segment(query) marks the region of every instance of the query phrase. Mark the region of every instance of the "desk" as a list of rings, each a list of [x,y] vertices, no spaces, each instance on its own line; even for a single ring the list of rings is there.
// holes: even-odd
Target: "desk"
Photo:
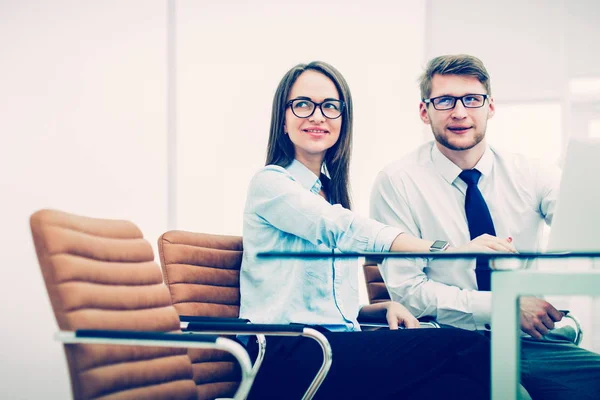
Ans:
[[[518,270],[501,270],[492,268],[491,286],[493,291],[491,324],[493,328],[492,347],[492,400],[510,400],[518,398],[518,384],[520,380],[520,329],[518,299],[521,295],[600,295],[600,271],[558,271]],[[366,252],[330,253],[274,252],[260,253],[257,257],[304,258],[326,258],[371,257],[369,258],[421,257],[429,259],[439,258],[454,259],[460,258],[471,259],[475,257],[485,257],[490,260],[499,259],[515,259],[524,261],[532,259],[585,258],[600,258],[600,252],[586,252],[542,253],[533,252],[514,253],[455,253],[451,252],[429,253],[398,253],[394,252],[384,253]]]
[[[491,323],[493,328],[492,347],[492,400],[506,400],[517,399],[518,385],[520,378],[520,329],[518,299],[521,295],[600,295],[600,271],[579,271],[575,272],[561,271],[545,272],[547,271],[522,270],[524,271],[497,271],[492,274],[491,285],[493,293]]]

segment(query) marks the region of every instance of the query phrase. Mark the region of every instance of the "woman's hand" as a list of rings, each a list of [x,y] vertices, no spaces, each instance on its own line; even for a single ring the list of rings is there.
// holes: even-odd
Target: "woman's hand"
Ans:
[[[470,242],[462,246],[449,248],[447,251],[454,252],[475,253],[498,252],[505,252],[518,253],[515,247],[512,243],[512,238],[507,238],[505,239],[487,234],[483,234],[470,241]]]
[[[386,319],[390,330],[396,330],[401,325],[407,328],[419,328],[420,324],[418,320],[402,305],[396,302],[390,301],[362,306],[359,312],[359,319],[382,321],[384,316]]]
[[[418,320],[402,305],[396,302],[391,301],[386,304],[386,319],[388,323],[390,330],[396,330],[401,325],[407,328],[419,328],[420,324]]]

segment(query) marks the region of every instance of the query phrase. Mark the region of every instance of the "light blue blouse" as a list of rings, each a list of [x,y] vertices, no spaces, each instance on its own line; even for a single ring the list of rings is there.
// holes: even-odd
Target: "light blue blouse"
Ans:
[[[333,248],[337,251],[388,251],[393,241],[402,231],[367,218],[363,218],[337,204],[333,206],[318,194],[322,186],[320,179],[300,162],[294,160],[288,168],[272,165],[264,167],[256,173],[250,183],[244,212],[243,229],[244,254],[241,268],[240,281],[241,301],[240,316],[256,323],[299,323],[324,326],[333,331],[351,331],[360,329],[356,319],[359,311],[358,290],[358,264],[356,259],[290,259],[256,258],[257,252],[280,251],[331,252]]]

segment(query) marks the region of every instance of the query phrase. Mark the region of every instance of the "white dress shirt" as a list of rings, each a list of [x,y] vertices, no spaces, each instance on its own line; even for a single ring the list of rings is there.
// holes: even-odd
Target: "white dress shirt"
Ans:
[[[371,196],[371,216],[378,221],[397,227],[418,237],[431,240],[446,240],[453,246],[463,245],[471,241],[464,208],[467,184],[458,177],[462,170],[441,153],[434,142],[429,142],[405,158],[389,165],[378,175]],[[518,251],[539,251],[544,221],[550,225],[555,208],[561,171],[557,167],[529,159],[521,155],[500,152],[489,146],[475,168],[482,173],[478,186],[486,201],[493,220],[497,236],[503,238],[511,237]],[[380,267],[392,299],[403,304],[416,316],[433,316],[441,323],[472,330],[490,329],[491,293],[477,290],[475,272],[475,260],[441,260],[388,258]]]

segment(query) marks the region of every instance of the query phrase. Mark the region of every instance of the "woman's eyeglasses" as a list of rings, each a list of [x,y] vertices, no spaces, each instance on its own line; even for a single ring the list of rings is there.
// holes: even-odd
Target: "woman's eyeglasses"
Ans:
[[[342,100],[326,100],[321,103],[317,103],[305,98],[296,98],[287,102],[286,106],[290,107],[293,114],[299,118],[308,118],[313,115],[318,106],[323,116],[329,119],[338,119],[342,114],[345,104]]]

